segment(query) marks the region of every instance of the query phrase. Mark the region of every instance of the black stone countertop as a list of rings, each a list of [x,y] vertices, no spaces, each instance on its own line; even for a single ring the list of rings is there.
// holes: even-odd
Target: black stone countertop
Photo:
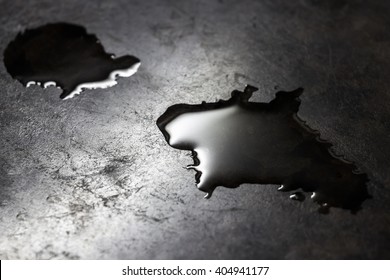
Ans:
[[[60,100],[60,89],[34,86],[26,88],[8,74],[2,62],[0,66],[0,259],[231,259],[375,259],[390,258],[390,5],[390,1],[321,1],[311,0],[289,1],[61,1],[0,1],[0,48],[1,54],[18,32],[52,22],[69,22],[85,26],[88,32],[97,35],[106,50],[119,56],[129,54],[140,58],[142,64],[135,76],[120,79],[117,86],[107,89],[89,90],[69,100]],[[260,88],[251,100],[267,102],[272,99],[276,91],[304,88],[298,115],[311,127],[321,132],[323,138],[334,144],[333,151],[353,162],[371,178],[367,189],[374,198],[363,202],[363,209],[356,214],[333,207],[328,215],[321,215],[310,199],[300,202],[289,199],[290,193],[280,193],[275,185],[244,185],[237,189],[218,188],[208,201],[195,186],[194,172],[182,168],[192,163],[188,152],[176,150],[168,146],[156,124],[157,119],[171,104],[213,102],[219,99],[228,99],[233,89],[243,90],[247,83]]]

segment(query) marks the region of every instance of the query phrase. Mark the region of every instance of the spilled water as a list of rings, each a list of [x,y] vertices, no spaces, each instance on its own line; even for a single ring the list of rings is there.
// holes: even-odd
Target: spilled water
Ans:
[[[60,97],[64,99],[70,98],[79,93],[84,89],[105,88],[113,86],[117,83],[115,79],[117,76],[128,77],[136,73],[140,65],[140,60],[133,56],[128,55],[116,58],[111,54],[106,53],[96,36],[91,34],[87,34],[86,30],[83,26],[65,23],[56,23],[54,24],[49,24],[33,29],[27,30],[23,33],[19,33],[14,40],[9,43],[4,53],[4,62],[7,69],[12,77],[20,81],[23,85],[28,86],[35,84],[45,87],[52,86],[61,87],[63,91]]]
[[[270,103],[259,103],[249,102],[250,95],[258,89],[248,85],[243,92],[235,90],[229,100],[195,105],[180,104],[171,106],[156,122],[168,143],[174,148],[193,151],[194,165],[188,167],[196,171],[196,180],[198,188],[207,193],[206,197],[210,197],[215,188],[219,186],[234,188],[244,183],[261,184],[275,184],[280,185],[279,191],[290,191],[301,190],[310,195],[311,199],[320,205],[320,212],[325,213],[331,207],[340,207],[354,212],[360,209],[362,202],[369,197],[366,186],[367,180],[366,174],[358,174],[354,165],[332,154],[329,149],[332,145],[321,140],[318,133],[310,129],[297,115],[300,104],[299,97],[304,90],[300,89],[290,92],[278,92]],[[290,199],[304,201],[305,195],[301,192],[291,193]]]

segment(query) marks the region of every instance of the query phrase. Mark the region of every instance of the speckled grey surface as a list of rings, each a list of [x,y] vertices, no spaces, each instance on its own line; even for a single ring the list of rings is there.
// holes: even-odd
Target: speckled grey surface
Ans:
[[[0,1],[0,49],[1,53],[19,31],[51,22],[65,21],[82,25],[98,36],[107,51],[118,55],[132,54],[143,61],[139,72],[110,89],[88,91],[70,100],[60,101],[58,89],[25,88],[6,72],[4,65],[0,63],[0,259],[172,259],[257,258],[283,259],[322,258],[390,258],[390,92],[390,4],[387,0],[379,1],[162,1]],[[169,148],[154,122],[170,105],[178,103],[197,103],[229,97],[232,89],[242,89],[248,82],[260,88],[252,100],[267,101],[272,99],[275,89],[291,90],[301,86],[305,89],[299,114],[311,127],[319,130],[323,137],[334,144],[334,151],[355,162],[372,179],[368,189],[374,198],[363,203],[363,210],[356,215],[340,209],[332,209],[329,215],[318,215],[316,205],[308,200],[302,203],[288,199],[288,193],[277,192],[277,186],[245,185],[237,189],[218,188],[210,200],[203,199],[203,193],[195,188],[194,173],[183,168],[192,161],[188,153]]]

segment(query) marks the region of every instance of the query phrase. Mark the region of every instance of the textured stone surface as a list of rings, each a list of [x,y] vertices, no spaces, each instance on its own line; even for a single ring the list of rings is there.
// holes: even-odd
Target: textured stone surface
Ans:
[[[7,73],[2,62],[0,69],[0,259],[44,259],[221,258],[269,258],[273,259],[310,258],[390,258],[390,121],[390,16],[389,1],[313,1],[153,1],[0,1],[0,53],[19,31],[51,22],[65,21],[82,25],[99,38],[107,51],[118,55],[131,54],[141,58],[142,64],[137,74],[127,79],[119,79],[119,84],[113,88],[90,91],[65,102],[59,99],[59,90],[54,88],[24,87]],[[234,88],[242,89],[248,82],[260,88],[252,100],[270,101],[276,89],[290,90],[300,87],[305,88],[299,116],[335,145],[334,151],[355,162],[370,178],[369,192],[375,197],[365,202],[362,210],[356,215],[334,208],[329,215],[319,215],[314,204],[307,200],[301,203],[288,198],[290,194],[277,192],[277,186],[245,185],[237,189],[217,189],[209,201],[195,187],[193,172],[181,168],[192,162],[187,152],[169,148],[154,122],[171,104],[210,102],[220,98],[227,99]]]

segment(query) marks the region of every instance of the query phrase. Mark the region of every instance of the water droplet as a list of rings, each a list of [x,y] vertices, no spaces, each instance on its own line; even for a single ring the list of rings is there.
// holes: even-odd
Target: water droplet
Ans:
[[[304,201],[305,199],[305,195],[301,192],[295,192],[289,196],[290,198],[290,199],[298,201]]]
[[[319,213],[324,214],[328,214],[330,210],[330,206],[326,203],[322,203],[319,208],[318,211]]]
[[[46,201],[50,203],[56,203],[61,202],[61,198],[59,196],[55,195],[49,195],[48,197],[47,195]]]
[[[25,221],[26,220],[28,216],[26,212],[22,211],[20,212],[16,215],[16,218],[21,221]]]
[[[218,186],[234,188],[244,183],[261,184],[274,184],[281,185],[280,191],[292,191],[300,189],[311,194],[311,199],[319,204],[322,208],[337,207],[348,209],[355,211],[360,209],[362,202],[370,197],[367,191],[367,174],[354,174],[355,166],[333,155],[329,151],[331,144],[319,139],[319,133],[309,128],[297,115],[300,104],[299,96],[304,92],[301,88],[291,92],[279,91],[270,103],[260,103],[250,102],[249,99],[256,88],[248,85],[243,92],[236,90],[232,92],[232,97],[228,100],[223,100],[213,103],[202,103],[198,105],[179,104],[171,106],[157,121],[158,126],[167,141],[172,147],[183,150],[191,150],[195,163],[190,167],[196,171],[195,177],[198,188],[207,193],[208,198]],[[294,193],[291,198],[300,200],[301,194]]]
[[[27,87],[43,84],[44,89],[50,86],[56,86],[62,88],[63,91],[60,97],[64,99],[70,98],[80,93],[85,89],[104,88],[115,86],[117,77],[128,77],[136,73],[140,65],[140,60],[133,56],[128,55],[116,58],[111,54],[106,53],[96,36],[88,33],[84,27],[77,25],[66,23],[55,23],[46,25],[33,29],[29,29],[22,33],[19,33],[14,40],[9,43],[4,53],[4,62],[7,69],[11,76],[19,81]]]

